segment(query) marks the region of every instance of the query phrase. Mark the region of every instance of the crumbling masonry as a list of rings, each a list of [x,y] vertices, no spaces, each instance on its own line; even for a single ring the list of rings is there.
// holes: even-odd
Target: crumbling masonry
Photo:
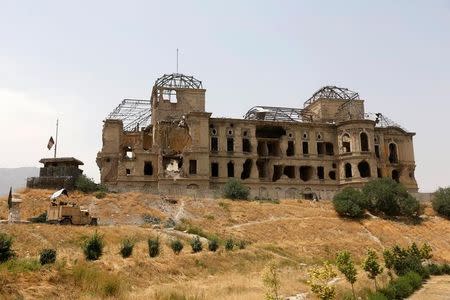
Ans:
[[[372,178],[389,177],[404,184],[410,191],[417,191],[418,187],[414,175],[413,133],[407,131],[381,114],[369,114],[364,111],[364,102],[357,93],[344,88],[329,86],[323,87],[304,103],[303,108],[268,107],[256,106],[249,110],[243,119],[221,118],[211,118],[211,113],[205,112],[205,91],[201,82],[194,78],[180,74],[169,74],[155,81],[150,100],[124,100],[104,121],[102,150],[96,155],[101,174],[101,180],[109,189],[119,191],[136,190],[174,194],[195,193],[211,194],[218,190],[231,178],[237,178],[250,188],[252,197],[269,198],[310,198],[316,195],[320,198],[330,199],[337,189],[349,186],[359,187]]]

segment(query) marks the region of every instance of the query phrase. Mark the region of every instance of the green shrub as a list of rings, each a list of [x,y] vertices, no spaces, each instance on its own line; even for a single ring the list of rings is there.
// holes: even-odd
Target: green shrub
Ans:
[[[154,257],[158,256],[160,252],[160,244],[159,237],[155,237],[157,238],[152,238],[148,239],[148,246],[149,256],[153,258]]]
[[[183,246],[182,242],[178,239],[176,239],[171,242],[170,246],[174,253],[178,255],[182,250],[184,246]]]
[[[409,194],[404,186],[389,178],[378,178],[367,183],[362,190],[368,208],[373,214],[381,213],[387,216],[407,216],[409,217],[418,216],[420,212],[420,202]]]
[[[56,250],[54,249],[43,249],[40,253],[40,264],[42,265],[49,264],[53,264],[56,260]]]
[[[355,218],[361,218],[364,214],[365,210],[367,206],[365,199],[360,191],[350,187],[348,187],[337,193],[333,198],[333,203],[335,211],[342,217]]]
[[[225,184],[223,192],[225,198],[228,198],[233,200],[238,199],[247,200],[249,195],[249,189],[245,186],[238,180],[234,178],[232,178]]]
[[[75,184],[75,188],[85,193],[89,193],[97,191],[101,189],[101,186],[95,183],[92,178],[87,177],[86,175],[82,174],[76,179]]]
[[[428,272],[429,270],[430,275],[442,275],[444,274],[443,269],[442,267],[436,264],[432,263],[427,266]]]
[[[227,239],[225,243],[225,248],[228,252],[229,251],[233,250],[235,244],[233,240],[234,239],[229,238],[231,239]]]
[[[375,293],[370,292],[367,297],[367,300],[389,300],[382,292],[378,291],[377,292],[373,292]]]
[[[397,279],[392,285],[395,291],[396,298],[398,299],[402,299],[406,298],[414,292],[414,290],[410,283],[408,278],[404,276],[401,276],[397,278]]]
[[[450,187],[445,187],[447,188],[440,188],[434,193],[434,197],[432,201],[432,205],[434,210],[439,214],[445,217],[450,218]]]
[[[450,275],[450,265],[448,264],[443,264],[442,266],[442,270],[443,274]]]
[[[13,241],[12,236],[9,235],[5,233],[0,233],[0,263],[6,262],[6,261],[15,256],[15,252],[11,249]]]
[[[423,280],[421,276],[418,273],[414,272],[408,272],[408,273],[404,275],[404,276],[412,287],[413,287],[413,290],[415,290],[419,289],[422,285]]]
[[[195,236],[191,241],[191,246],[193,253],[201,252],[203,249],[202,243],[201,242],[198,236]]]
[[[122,240],[121,244],[120,253],[123,258],[127,258],[131,256],[134,248],[135,243],[132,239],[128,238],[127,238],[123,240]]]
[[[213,237],[208,243],[208,247],[209,251],[216,252],[219,247],[219,243],[217,238],[215,237]]]
[[[87,260],[98,260],[101,256],[103,253],[104,244],[103,237],[96,232],[91,236],[91,237],[86,240],[83,246],[84,255]]]
[[[30,222],[35,223],[46,223],[47,217],[47,213],[46,211],[42,213],[36,217],[34,217],[30,218]]]

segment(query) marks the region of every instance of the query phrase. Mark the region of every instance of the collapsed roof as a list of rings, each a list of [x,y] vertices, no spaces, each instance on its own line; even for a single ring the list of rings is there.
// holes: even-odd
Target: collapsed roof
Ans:
[[[259,106],[255,106],[248,111],[244,116],[244,119],[251,120],[281,121],[289,121],[302,122],[300,121],[311,122],[312,120],[312,115],[308,111],[301,109],[295,108],[279,107]]]
[[[151,100],[129,99],[125,99],[108,115],[107,119],[112,119],[121,120],[125,131],[130,131],[135,130],[140,127],[146,127],[150,125],[151,117]]]

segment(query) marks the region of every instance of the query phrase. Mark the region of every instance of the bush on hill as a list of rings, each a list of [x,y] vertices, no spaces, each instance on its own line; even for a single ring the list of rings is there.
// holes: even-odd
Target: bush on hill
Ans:
[[[450,187],[445,187],[447,188],[439,188],[435,193],[432,202],[433,209],[439,214],[445,217],[450,218]]]
[[[348,187],[337,193],[333,198],[333,203],[335,211],[342,217],[355,218],[361,218],[364,214],[365,210],[367,206],[363,195],[360,191],[350,187]]]
[[[234,200],[236,199],[247,200],[249,195],[249,189],[238,180],[234,178],[232,178],[225,184],[223,192],[225,198],[228,198]]]
[[[95,183],[93,179],[86,176],[87,175],[82,174],[76,179],[75,184],[75,188],[85,193],[90,193],[98,191],[102,192],[106,191],[105,187],[99,184]],[[102,199],[104,195],[101,194],[100,196]]]
[[[409,194],[404,186],[389,178],[378,178],[367,183],[362,190],[368,208],[371,212],[376,214],[381,213],[387,216],[406,216],[410,217],[417,216],[420,212],[420,202]]]
[[[101,256],[103,254],[103,250],[104,246],[103,236],[98,234],[96,231],[84,244],[83,249],[85,257],[88,260],[98,260]]]
[[[54,263],[56,260],[56,250],[54,249],[43,249],[40,253],[40,263],[41,265],[50,264]]]
[[[13,241],[12,236],[9,235],[5,233],[0,233],[0,263],[6,262],[7,261],[11,258],[15,256],[14,251],[11,249]]]

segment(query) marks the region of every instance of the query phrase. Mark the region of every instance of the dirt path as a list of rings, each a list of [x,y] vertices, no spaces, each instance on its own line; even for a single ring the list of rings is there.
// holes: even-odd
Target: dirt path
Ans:
[[[443,300],[450,299],[450,275],[443,276],[435,276],[431,277],[421,289],[408,298],[410,300],[420,300],[424,299],[431,300]]]
[[[228,227],[234,229],[243,227],[247,226],[251,226],[265,223],[269,223],[279,221],[287,221],[308,220],[314,220],[318,219],[331,220],[335,220],[339,218],[335,217],[328,217],[315,216],[311,217],[271,217],[268,219],[257,221],[252,221],[245,223],[238,224],[230,226]]]

